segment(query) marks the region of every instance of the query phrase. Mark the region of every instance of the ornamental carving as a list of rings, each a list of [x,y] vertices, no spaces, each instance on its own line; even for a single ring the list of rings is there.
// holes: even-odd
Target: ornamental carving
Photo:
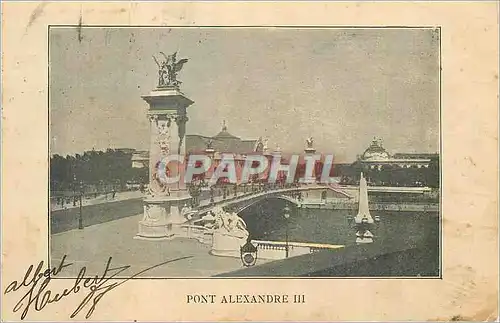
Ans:
[[[162,156],[165,156],[169,154],[170,150],[170,141],[171,137],[170,130],[171,121],[172,120],[169,119],[165,120],[161,120],[157,122],[157,135],[156,142],[158,143]]]
[[[212,209],[211,213],[214,215],[215,221],[214,226],[214,230],[220,233],[234,237],[242,239],[247,239],[249,235],[247,230],[245,221],[235,213],[231,213],[224,211],[222,207],[217,206]]]

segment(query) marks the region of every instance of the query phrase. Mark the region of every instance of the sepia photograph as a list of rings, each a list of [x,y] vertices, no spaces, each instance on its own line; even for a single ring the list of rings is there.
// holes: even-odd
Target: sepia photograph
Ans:
[[[2,322],[62,322],[77,320],[93,322],[281,322],[498,321],[498,206],[498,70],[499,44],[498,3],[487,1],[416,2],[412,1],[175,2],[37,2],[3,1],[0,9],[2,30],[1,206],[2,220]]]
[[[196,27],[115,27],[51,26],[49,30],[49,154],[50,158],[49,259],[52,267],[67,260],[85,267],[88,275],[99,273],[107,266],[128,266],[142,274],[132,278],[217,278],[274,277],[337,278],[356,277],[439,278],[441,274],[440,143],[440,28],[428,28]],[[80,269],[74,266],[63,269],[57,277],[76,278]]]

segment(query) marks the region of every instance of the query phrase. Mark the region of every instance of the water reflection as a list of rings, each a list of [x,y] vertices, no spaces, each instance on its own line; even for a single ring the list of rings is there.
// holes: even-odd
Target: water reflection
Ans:
[[[287,205],[291,210],[288,222],[289,241],[322,243],[348,245],[355,243],[355,231],[348,222],[348,215],[354,216],[357,211],[341,210],[313,209],[299,209],[294,205],[280,199],[268,199],[243,211],[240,215],[245,221],[252,238],[260,240],[285,241],[286,229],[286,221],[283,215],[283,210]],[[438,246],[439,219],[436,212],[406,212],[372,211],[372,216],[380,216],[380,223],[373,231],[377,240],[391,240],[395,243],[412,244],[423,241]]]

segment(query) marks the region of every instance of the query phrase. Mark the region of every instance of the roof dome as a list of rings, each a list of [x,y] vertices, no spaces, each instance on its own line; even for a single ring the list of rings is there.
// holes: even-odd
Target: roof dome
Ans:
[[[222,129],[214,138],[226,138],[226,139],[230,138],[235,139],[239,139],[239,138],[231,134],[227,131],[227,127],[225,121],[224,119]]]
[[[362,160],[374,160],[372,161],[386,160],[390,159],[390,155],[389,154],[382,146],[381,140],[374,139],[371,144],[365,151],[361,157]]]
[[[226,131],[228,130],[223,130],[219,132],[214,138],[228,138],[239,139],[239,138],[233,135],[228,132]]]

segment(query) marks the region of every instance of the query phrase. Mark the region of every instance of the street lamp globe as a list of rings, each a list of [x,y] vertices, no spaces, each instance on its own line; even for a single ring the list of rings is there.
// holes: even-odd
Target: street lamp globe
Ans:
[[[289,219],[290,215],[290,209],[287,205],[283,210],[283,215],[285,219]]]
[[[257,260],[257,256],[258,248],[252,244],[251,239],[252,238],[248,237],[247,242],[241,247],[240,248],[240,255],[242,262],[244,266],[249,267],[255,265],[255,264]]]
[[[286,227],[285,244],[285,258],[288,258],[289,256],[289,225],[290,209],[288,206],[284,206],[286,207],[283,210],[283,215],[286,221],[285,223]]]

